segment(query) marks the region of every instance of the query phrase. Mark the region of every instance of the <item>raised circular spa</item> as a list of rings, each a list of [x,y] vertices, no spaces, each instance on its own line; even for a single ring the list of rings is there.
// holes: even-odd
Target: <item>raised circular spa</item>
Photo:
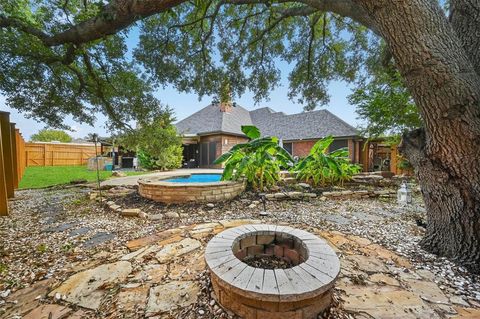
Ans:
[[[142,178],[138,180],[139,188],[139,194],[143,197],[156,201],[166,203],[205,202],[213,202],[231,199],[237,196],[245,190],[245,184],[240,181],[220,181],[221,174],[183,174],[178,175]]]
[[[332,248],[322,239],[308,232],[286,226],[260,225],[255,224],[232,228],[220,233],[210,240],[206,247],[205,258],[210,274],[213,288],[220,304],[244,319],[266,318],[275,319],[291,318],[300,319],[313,319],[330,306],[333,287],[340,270],[340,262]]]

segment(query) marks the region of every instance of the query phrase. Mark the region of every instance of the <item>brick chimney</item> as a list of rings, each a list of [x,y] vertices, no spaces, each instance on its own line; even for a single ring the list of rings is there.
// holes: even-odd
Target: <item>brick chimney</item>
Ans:
[[[219,98],[220,100],[219,107],[221,112],[229,113],[232,109],[232,95],[229,82],[227,81],[226,81],[222,83],[220,90],[220,94]]]
[[[226,101],[228,102],[221,102],[219,103],[219,107],[221,112],[230,113],[232,109],[232,102],[230,101]]]

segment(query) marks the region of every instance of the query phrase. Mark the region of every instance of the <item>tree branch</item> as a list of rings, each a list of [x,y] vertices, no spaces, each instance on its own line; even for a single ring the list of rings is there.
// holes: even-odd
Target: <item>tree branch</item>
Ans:
[[[186,2],[186,0],[113,0],[106,4],[102,9],[97,16],[82,22],[66,30],[56,34],[48,34],[43,31],[31,26],[24,22],[15,18],[0,15],[0,28],[14,28],[34,36],[41,40],[47,46],[56,46],[68,43],[75,44],[80,44],[99,39],[105,36],[114,34],[126,28],[139,20],[143,19],[152,15],[160,13]],[[376,28],[375,24],[369,17],[363,8],[358,5],[352,0],[279,0],[275,1],[267,0],[225,0],[225,3],[235,5],[258,4],[270,5],[273,3],[302,3],[306,5],[305,7],[294,7],[286,10],[291,12],[290,16],[307,15],[312,11],[329,11],[344,17],[348,17],[362,24],[376,32]]]
[[[40,39],[46,46],[55,46],[67,43],[78,44],[86,43],[101,38],[105,36],[114,34],[126,28],[137,21],[147,17],[164,11],[174,7],[186,1],[184,0],[146,0],[142,1],[130,0],[113,0],[105,6],[97,16],[82,22],[62,32],[52,35],[46,33],[28,25],[20,20],[14,18],[10,18],[4,15],[0,15],[0,28],[12,27],[33,35]]]
[[[363,25],[378,35],[377,27],[375,23],[368,14],[365,9],[351,0],[298,0],[295,2],[299,2],[321,11],[326,12],[331,12],[337,14],[341,16],[350,18],[355,21]]]

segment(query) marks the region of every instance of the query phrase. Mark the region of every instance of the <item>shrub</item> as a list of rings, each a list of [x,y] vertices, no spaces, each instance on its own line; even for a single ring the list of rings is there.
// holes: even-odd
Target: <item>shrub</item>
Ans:
[[[181,167],[182,162],[183,158],[183,151],[182,146],[174,145],[170,146],[159,155],[159,157],[153,157],[144,151],[140,150],[136,153],[139,161],[140,166],[146,169],[153,170],[166,170],[173,169]]]
[[[279,146],[277,137],[260,137],[260,131],[254,126],[242,126],[242,131],[250,140],[249,142],[235,145],[232,149],[221,156],[213,163],[218,164],[225,164],[222,180],[236,180],[245,178],[248,186],[256,190],[263,190],[276,184],[280,178],[279,173],[282,168],[292,166],[293,160],[289,153]]]
[[[346,148],[339,149],[332,152],[328,153],[328,149],[333,141],[333,136],[329,136],[318,141],[311,149],[308,156],[300,160],[292,169],[297,175],[297,179],[308,182],[315,186],[323,186],[331,184],[343,184],[343,182],[351,179],[354,174],[358,173],[361,169],[359,165],[351,163],[348,157],[349,154]]]
[[[182,139],[177,133],[176,129],[172,124],[173,119],[169,108],[158,110],[157,114],[147,121],[138,122],[138,128],[127,133],[120,137],[120,143],[128,149],[136,151],[140,166],[147,169],[159,169],[164,170],[169,169],[173,169],[181,167],[183,156]]]

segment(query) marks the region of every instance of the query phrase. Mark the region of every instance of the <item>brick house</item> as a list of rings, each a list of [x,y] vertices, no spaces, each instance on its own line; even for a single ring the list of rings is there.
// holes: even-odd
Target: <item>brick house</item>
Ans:
[[[330,151],[348,146],[352,162],[360,163],[362,138],[358,134],[356,129],[327,110],[319,110],[288,115],[282,112],[276,112],[267,107],[249,111],[240,106],[230,103],[221,103],[217,105],[209,105],[174,125],[183,137],[185,167],[215,167],[212,162],[236,144],[245,142],[249,139],[241,132],[241,125],[254,125],[258,127],[263,136],[277,136],[283,144],[284,148],[294,156],[302,157],[307,155],[313,145],[320,139],[329,135],[334,136],[334,141],[330,147]]]

